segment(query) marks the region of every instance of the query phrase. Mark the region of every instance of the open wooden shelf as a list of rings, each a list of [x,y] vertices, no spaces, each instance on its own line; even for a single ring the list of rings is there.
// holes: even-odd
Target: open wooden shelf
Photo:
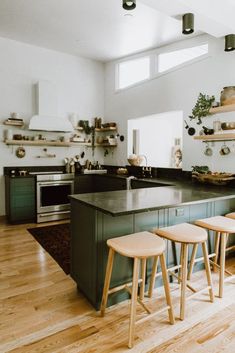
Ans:
[[[24,127],[24,122],[15,122],[11,121],[13,122],[9,121],[4,121],[3,124],[6,125],[10,126],[19,127],[19,128]]]
[[[98,132],[104,132],[113,131],[117,131],[117,127],[109,127],[105,128],[95,128],[95,131]],[[82,127],[77,127],[74,129],[82,132],[84,132],[84,128]]]
[[[235,140],[235,133],[223,133],[225,134],[220,134],[206,135],[194,136],[195,141],[196,140],[207,141],[222,141]]]
[[[113,145],[109,144],[110,143],[105,143],[99,144],[95,143],[94,146],[95,147],[117,147],[117,144]],[[88,147],[92,147],[92,146],[90,143]]]
[[[232,105],[226,105],[213,108],[210,108],[209,112],[211,113],[209,114],[216,114],[220,113],[229,112],[235,111],[235,104],[230,104]]]
[[[61,147],[80,146],[91,146],[91,143],[72,142],[63,142],[57,141],[39,140],[35,141],[23,140],[7,140],[4,142],[8,145],[19,145],[38,146],[52,146]]]
[[[98,132],[104,132],[113,131],[117,131],[117,127],[109,127],[105,128],[95,128],[95,131]]]

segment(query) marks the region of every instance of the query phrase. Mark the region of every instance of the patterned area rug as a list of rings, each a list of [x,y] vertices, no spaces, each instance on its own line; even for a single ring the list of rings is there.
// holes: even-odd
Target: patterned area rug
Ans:
[[[70,274],[70,226],[71,225],[68,223],[49,226],[34,228],[27,229],[40,244],[54,259],[60,266],[66,274]]]

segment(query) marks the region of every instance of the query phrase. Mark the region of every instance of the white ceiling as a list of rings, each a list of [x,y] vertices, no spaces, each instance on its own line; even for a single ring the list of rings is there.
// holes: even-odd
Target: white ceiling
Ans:
[[[216,37],[220,37],[230,33],[235,33],[235,22],[233,16],[235,8],[235,0],[187,0],[137,0],[136,10],[130,11],[122,10],[122,0],[0,0],[0,36],[9,38],[39,46],[103,61],[111,60],[176,41],[185,39],[189,37],[181,34],[181,17],[183,13],[190,12],[195,13],[195,22],[196,34],[206,32]]]

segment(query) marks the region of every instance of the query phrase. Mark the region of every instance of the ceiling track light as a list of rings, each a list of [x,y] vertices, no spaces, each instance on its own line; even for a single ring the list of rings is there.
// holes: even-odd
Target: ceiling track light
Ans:
[[[136,0],[123,0],[123,5],[122,5],[125,10],[132,10],[136,8]]]
[[[225,38],[225,49],[224,49],[226,52],[233,51],[235,50],[235,34],[228,34],[230,35],[226,35]]]
[[[183,15],[182,20],[182,33],[186,35],[190,34],[194,32],[194,14],[192,13],[187,13]]]

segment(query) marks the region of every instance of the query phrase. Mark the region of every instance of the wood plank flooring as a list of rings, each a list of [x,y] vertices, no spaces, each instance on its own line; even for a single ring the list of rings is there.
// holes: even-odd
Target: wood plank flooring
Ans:
[[[27,231],[27,228],[38,226],[34,224],[15,225],[7,225],[0,219],[0,353],[78,353],[140,352],[149,353],[233,353],[235,349],[235,281],[225,283],[225,294],[223,300],[216,297],[214,304],[210,303],[207,292],[187,302],[186,311],[186,318],[183,322],[179,320],[179,293],[177,283],[171,284],[171,289],[176,317],[176,324],[172,326],[168,323],[167,312],[163,313],[154,319],[146,321],[136,328],[135,339],[135,346],[131,350],[127,348],[129,301],[124,302],[108,309],[104,318],[100,317],[98,312],[89,304],[82,294],[77,292],[76,285],[71,278],[64,273],[53,259],[44,250]],[[165,305],[162,288],[155,290],[152,300],[146,299],[149,306],[157,309]],[[193,286],[202,288],[206,283],[204,271],[193,274]],[[216,295],[218,291],[218,274],[213,272],[213,278]],[[235,272],[235,257],[228,260],[230,271]],[[141,307],[138,307],[138,318],[146,315]]]

